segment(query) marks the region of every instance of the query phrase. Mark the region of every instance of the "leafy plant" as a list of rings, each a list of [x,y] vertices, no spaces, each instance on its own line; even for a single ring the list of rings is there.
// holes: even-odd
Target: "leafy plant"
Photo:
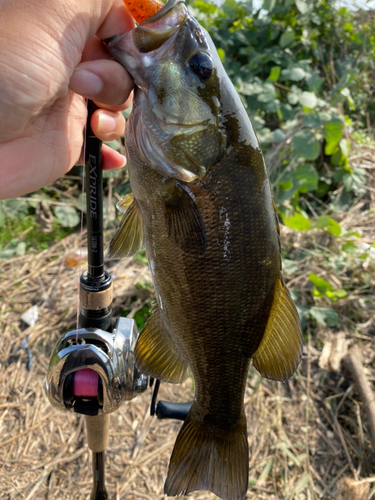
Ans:
[[[311,211],[304,201],[304,194],[310,192],[319,198],[332,203],[332,209],[341,208],[360,192],[360,186],[363,182],[363,172],[352,172],[348,162],[351,147],[348,132],[349,128],[366,126],[366,117],[373,121],[375,117],[375,107],[368,107],[374,93],[375,45],[375,22],[373,17],[364,18],[345,7],[339,7],[331,0],[318,0],[312,3],[301,0],[265,0],[260,10],[253,10],[251,2],[239,2],[227,0],[220,6],[200,0],[190,3],[193,13],[211,34],[230,77],[234,83],[251,118],[262,146],[275,190],[275,200],[280,212],[289,217],[301,204],[303,210]],[[333,193],[343,184],[345,192],[338,199]]]

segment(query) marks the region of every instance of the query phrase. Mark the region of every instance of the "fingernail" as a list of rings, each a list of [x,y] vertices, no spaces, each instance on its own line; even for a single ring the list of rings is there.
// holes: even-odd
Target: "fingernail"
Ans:
[[[116,127],[116,122],[115,118],[110,115],[106,113],[101,113],[99,114],[98,125],[98,131],[103,134],[103,133],[106,134],[110,133],[114,131]]]
[[[126,165],[127,161],[126,157],[124,155],[120,154],[121,158],[122,156],[123,162],[123,163],[120,168],[124,167]]]
[[[75,92],[81,95],[89,97],[97,95],[101,91],[103,87],[103,83],[101,79],[96,74],[79,67],[75,69],[73,74],[70,80],[70,88]]]

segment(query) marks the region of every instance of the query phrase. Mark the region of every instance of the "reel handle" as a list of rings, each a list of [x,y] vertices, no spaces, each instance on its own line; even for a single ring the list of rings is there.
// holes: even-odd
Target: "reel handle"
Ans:
[[[190,409],[192,405],[192,402],[178,403],[169,402],[160,400],[157,404],[155,414],[158,419],[175,419],[184,421],[185,420]]]

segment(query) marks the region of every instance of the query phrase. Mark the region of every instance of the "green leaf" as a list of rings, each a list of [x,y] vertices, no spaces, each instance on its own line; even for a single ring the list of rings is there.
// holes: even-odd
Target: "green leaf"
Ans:
[[[298,67],[293,67],[295,68],[284,69],[281,71],[281,75],[287,80],[296,81],[300,81],[305,78],[306,74],[306,73],[302,68]]]
[[[342,231],[341,227],[337,221],[328,216],[323,216],[319,217],[315,224],[315,227],[321,229],[327,229],[331,234],[335,236],[339,236],[340,235]]]
[[[3,202],[0,201],[0,227],[3,227],[5,223],[5,215],[2,207],[3,203]]]
[[[103,179],[115,178],[119,178],[123,173],[123,168],[121,167],[116,169],[103,170]]]
[[[332,165],[337,166],[343,165],[345,162],[345,157],[342,153],[341,149],[337,148],[337,149],[333,155],[331,155],[331,161]],[[336,174],[335,173],[334,178],[336,178]]]
[[[293,185],[292,181],[285,181],[287,182],[280,183],[279,186],[285,191],[286,191],[292,188],[293,186]]]
[[[143,249],[142,251],[137,253],[134,257],[134,259],[144,264],[148,264],[148,260],[145,254],[145,252]]]
[[[344,124],[343,123],[339,118],[334,118],[324,125],[323,134],[323,135],[327,142],[334,143],[338,144],[337,143],[341,140],[343,131]]]
[[[22,241],[20,241],[17,245],[15,253],[17,256],[21,256],[25,255],[26,251],[26,242]]]
[[[331,327],[337,326],[338,322],[338,314],[334,310],[330,308],[320,307],[315,306],[309,309],[310,314],[319,324],[324,326]]]
[[[265,120],[262,118],[256,115],[252,117],[251,116],[252,123],[255,129],[256,130],[260,130],[264,127],[265,123]]]
[[[305,129],[296,133],[293,139],[293,143],[294,151],[296,155],[309,160],[314,160],[318,158],[320,153],[320,144],[314,133],[310,130]]]
[[[289,218],[284,220],[285,225],[286,225],[292,229],[299,231],[304,231],[308,230],[311,226],[311,221],[306,218],[297,212],[296,214]]]
[[[201,12],[208,14],[215,14],[217,8],[214,4],[205,2],[205,1],[200,0],[196,0],[195,4],[194,2],[194,7],[198,8],[200,11]]]
[[[340,151],[337,142],[326,142],[324,149],[325,154],[328,156],[334,155],[337,151]]]
[[[354,182],[353,177],[353,176],[349,174],[345,174],[342,179],[345,190],[345,191],[349,192],[352,191]]]
[[[312,75],[306,81],[306,82],[308,86],[311,91],[319,92],[323,83],[326,82],[324,78],[319,76],[319,73],[315,70]]]
[[[314,166],[310,164],[299,165],[295,171],[294,174],[295,179],[297,179],[301,185],[298,191],[305,193],[317,189],[318,183],[318,175]]]
[[[6,259],[10,258],[14,256],[16,252],[16,248],[8,248],[0,252],[0,259]]]
[[[318,100],[316,96],[313,92],[309,92],[305,91],[303,92],[302,92],[299,98],[299,101],[302,106],[312,109],[316,107]]]
[[[294,40],[295,38],[295,34],[293,30],[291,29],[289,29],[283,33],[280,38],[280,42],[279,42],[281,47],[284,48],[291,44]]]
[[[78,211],[83,211],[86,215],[87,209],[87,200],[86,193],[80,193],[78,196],[76,207]]]
[[[79,217],[75,208],[67,206],[59,206],[54,209],[54,213],[57,218],[63,227],[73,227],[77,226],[80,222],[80,217]]]
[[[298,271],[299,268],[298,267],[295,262],[289,259],[282,259],[282,267],[284,272],[288,273],[293,274]]]
[[[351,145],[349,140],[345,139],[341,139],[340,143],[339,144],[343,155],[347,158],[349,157]]]
[[[282,115],[283,116],[279,117],[280,121],[283,121],[292,119],[294,116],[295,111],[293,109],[291,105],[287,103],[280,105],[280,111]],[[298,101],[298,97],[297,99],[296,103]]]
[[[351,95],[349,88],[345,87],[339,92],[345,97],[346,97],[349,107],[352,111],[356,109],[355,103]]]
[[[333,291],[333,286],[328,282],[322,278],[313,273],[309,274],[309,279],[320,293],[325,294],[329,289],[329,291]]]
[[[332,291],[328,291],[327,290],[326,295],[331,301],[336,302],[340,299],[348,297],[347,296],[347,292],[343,289],[339,289]]]
[[[121,141],[120,139],[116,139],[112,141],[104,141],[104,143],[113,149],[118,152],[120,151],[122,147]]]
[[[298,9],[301,13],[302,14],[306,14],[309,10],[309,6],[305,1],[301,0],[295,0],[295,3]]]
[[[283,131],[279,129],[275,129],[273,133],[273,138],[274,142],[278,142],[282,141],[285,137],[285,135]]]
[[[287,95],[288,102],[292,105],[294,105],[298,103],[299,101],[299,97],[301,94],[301,92],[290,91]]]
[[[307,127],[315,128],[316,129],[320,128],[321,124],[320,118],[318,113],[316,111],[312,111],[305,115],[302,120],[302,124]]]
[[[331,119],[331,115],[328,113],[324,111],[320,112],[319,113],[319,117],[322,123],[325,123],[330,121]]]
[[[219,57],[222,63],[223,62],[225,61],[225,52],[222,48],[218,48],[217,50]]]
[[[281,71],[281,67],[279,66],[273,66],[272,68],[271,66],[270,76],[269,74],[268,80],[272,81],[273,82],[277,82],[279,78]]]
[[[8,199],[3,202],[3,210],[6,215],[12,219],[21,218],[28,214],[29,206],[28,202],[22,199]]]
[[[257,98],[259,102],[267,103],[268,102],[274,101],[276,96],[276,91],[274,85],[266,82],[263,86],[263,90],[262,91],[258,96]]]
[[[229,17],[233,16],[236,12],[237,10],[237,2],[234,0],[225,0],[223,4],[222,3],[222,7],[224,11],[227,15]]]
[[[270,11],[273,9],[276,3],[276,0],[264,0],[262,7],[262,9],[263,9],[269,12]]]

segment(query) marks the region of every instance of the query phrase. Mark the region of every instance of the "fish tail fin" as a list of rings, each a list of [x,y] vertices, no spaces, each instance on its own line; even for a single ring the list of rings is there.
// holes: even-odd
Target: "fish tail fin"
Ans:
[[[184,495],[196,490],[209,490],[224,500],[240,500],[245,497],[248,486],[248,477],[249,457],[246,424],[246,418],[243,410],[238,422],[229,429],[224,430],[203,422],[196,402],[195,401],[179,433],[171,456],[168,473],[164,488],[164,492],[169,496]]]

